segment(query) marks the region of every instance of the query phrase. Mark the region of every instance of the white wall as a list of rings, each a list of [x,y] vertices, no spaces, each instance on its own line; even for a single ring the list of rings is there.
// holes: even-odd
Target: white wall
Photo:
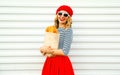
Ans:
[[[75,73],[75,75],[120,75],[120,0],[66,0],[60,1],[56,0],[0,0],[0,75],[41,75],[41,71],[45,58],[41,55],[39,51],[39,47],[43,45],[44,31],[45,27],[53,24],[53,21],[55,16],[55,12],[58,6],[63,4],[67,4],[73,7],[74,12],[73,21],[74,38],[71,49],[69,55],[73,65]]]

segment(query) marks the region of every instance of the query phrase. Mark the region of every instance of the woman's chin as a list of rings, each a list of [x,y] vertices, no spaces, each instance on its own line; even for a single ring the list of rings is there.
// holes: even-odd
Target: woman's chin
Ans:
[[[64,24],[66,22],[64,21],[58,21],[62,24]]]

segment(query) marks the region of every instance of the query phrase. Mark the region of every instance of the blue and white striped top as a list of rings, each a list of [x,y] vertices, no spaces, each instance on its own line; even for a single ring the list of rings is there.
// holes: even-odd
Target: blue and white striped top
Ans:
[[[67,55],[68,55],[69,51],[70,50],[73,37],[73,33],[72,28],[65,29],[63,28],[58,28],[59,33],[60,33],[59,46],[58,48],[63,50],[64,54]]]

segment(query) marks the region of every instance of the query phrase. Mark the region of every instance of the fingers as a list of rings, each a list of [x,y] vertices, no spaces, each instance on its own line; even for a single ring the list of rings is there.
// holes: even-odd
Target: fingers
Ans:
[[[42,46],[41,48],[40,46],[40,51],[42,54],[43,55],[49,57],[54,57],[55,55],[54,54],[54,50],[56,49],[52,48],[50,47],[52,46]]]
[[[45,53],[51,54],[55,51],[52,50],[49,50]]]
[[[44,56],[51,57],[55,57],[55,55],[51,54],[47,54]]]
[[[52,46],[44,46],[40,47],[40,52],[43,53],[51,53],[52,48],[50,47]]]
[[[43,46],[39,48],[41,49],[39,50],[43,51],[47,49],[49,47],[47,46]]]

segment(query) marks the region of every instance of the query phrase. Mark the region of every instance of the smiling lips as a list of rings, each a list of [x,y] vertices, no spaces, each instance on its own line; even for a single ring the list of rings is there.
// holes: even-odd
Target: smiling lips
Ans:
[[[60,18],[60,21],[64,21],[65,19],[64,18]]]

